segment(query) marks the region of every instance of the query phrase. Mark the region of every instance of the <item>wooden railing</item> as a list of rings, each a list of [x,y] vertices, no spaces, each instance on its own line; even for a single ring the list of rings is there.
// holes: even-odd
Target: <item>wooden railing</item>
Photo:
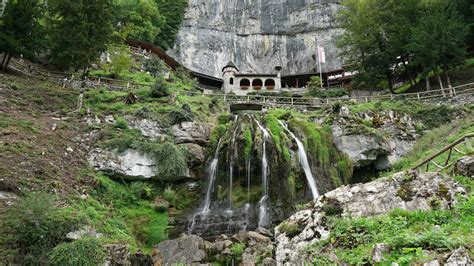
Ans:
[[[440,170],[446,169],[452,166],[454,162],[450,162],[454,151],[462,155],[466,155],[466,153],[457,148],[461,143],[465,142],[465,143],[469,150],[473,151],[472,150],[471,138],[474,138],[474,132],[465,135],[452,143],[452,144],[448,145],[439,151],[429,157],[411,169],[413,170],[417,170],[425,168],[425,172],[429,170],[430,164],[432,164]],[[445,153],[449,153],[445,161],[441,163],[434,161],[439,157]]]
[[[217,98],[225,102],[234,103],[249,103],[283,107],[297,107],[308,106],[315,107],[338,103],[365,103],[379,101],[395,101],[400,100],[417,101],[432,100],[457,96],[463,94],[474,93],[474,83],[469,83],[463,85],[430,91],[426,91],[415,93],[393,94],[370,96],[348,97],[327,98],[323,99],[311,97],[291,97],[248,95],[218,94],[210,94],[206,96]],[[111,90],[128,90],[147,87],[151,87],[151,83],[140,83],[131,81],[98,77],[90,77],[83,81],[75,74],[66,72],[45,71],[22,63],[17,60],[12,59],[9,67],[26,75],[43,79],[47,79],[66,86],[76,81],[80,81],[85,82],[86,87],[99,87],[104,86]]]

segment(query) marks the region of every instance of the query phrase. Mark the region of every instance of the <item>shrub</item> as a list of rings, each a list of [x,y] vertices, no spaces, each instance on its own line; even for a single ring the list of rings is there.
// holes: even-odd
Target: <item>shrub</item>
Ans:
[[[169,90],[167,86],[166,82],[163,76],[158,76],[160,77],[157,77],[151,89],[151,97],[155,98],[159,98],[166,97],[170,95]]]
[[[245,248],[245,245],[241,243],[235,243],[231,245],[230,250],[233,257],[235,259],[239,261],[241,260],[241,257],[244,252]]]
[[[151,58],[145,61],[144,66],[145,71],[149,72],[152,76],[157,77],[163,72],[167,69],[166,68],[160,58],[156,56],[152,56]]]
[[[49,263],[52,265],[70,266],[81,265],[98,265],[103,263],[105,256],[105,250],[97,239],[93,238],[85,238],[69,243],[64,243],[59,245],[55,247],[49,255]]]
[[[168,187],[164,190],[163,195],[164,199],[174,206],[176,205],[177,201],[177,195],[176,191],[175,191],[170,187]]]
[[[116,128],[122,129],[126,129],[128,128],[128,124],[127,120],[122,117],[120,117],[116,119],[114,126]]]
[[[349,91],[347,89],[343,88],[333,88],[327,89],[313,88],[315,89],[310,89],[310,91],[306,94],[309,96],[320,98],[335,98],[339,97],[348,96],[349,95]]]
[[[151,199],[153,196],[153,188],[149,184],[142,182],[135,182],[130,185],[130,193],[137,199]]]
[[[171,122],[173,125],[182,123],[183,122],[190,122],[194,120],[194,115],[189,105],[184,103],[181,109],[179,109],[171,111],[169,115]]]
[[[77,228],[77,220],[70,215],[72,214],[63,209],[56,208],[54,205],[54,197],[50,195],[41,193],[34,193],[23,198],[7,209],[1,221],[0,234],[0,243],[6,248],[5,252],[15,260],[21,258],[21,262],[25,264],[45,264],[47,257],[47,253],[58,244],[65,240],[65,235]]]

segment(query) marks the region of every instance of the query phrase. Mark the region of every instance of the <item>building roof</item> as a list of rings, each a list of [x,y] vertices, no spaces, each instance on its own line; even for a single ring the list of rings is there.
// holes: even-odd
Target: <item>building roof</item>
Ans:
[[[237,70],[238,71],[240,71],[235,64],[231,61],[229,61],[226,66],[223,67],[222,72],[223,72],[225,68],[230,67],[231,67]]]

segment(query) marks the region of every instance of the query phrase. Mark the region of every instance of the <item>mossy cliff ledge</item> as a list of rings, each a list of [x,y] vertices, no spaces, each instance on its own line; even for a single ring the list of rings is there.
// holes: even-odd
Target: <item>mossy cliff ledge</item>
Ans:
[[[418,174],[414,172],[406,173],[400,172],[390,177],[382,178],[369,183],[341,187],[325,194],[309,204],[306,209],[296,213],[275,228],[275,234],[277,246],[276,251],[276,259],[278,263],[299,264],[305,262],[310,262],[317,257],[324,257],[317,245],[333,240],[338,237],[332,230],[334,225],[330,222],[332,217],[344,217],[348,218],[367,217],[386,214],[397,209],[413,211],[417,210],[448,209],[457,203],[456,196],[466,195],[465,189],[448,177],[434,173]],[[335,242],[333,247],[343,246],[343,243]],[[334,262],[338,260],[336,255],[332,258],[327,258]],[[355,238],[358,234],[362,236],[363,232],[353,232]],[[355,243],[347,244],[353,247]]]
[[[92,130],[86,138],[90,144],[88,158],[89,163],[97,170],[107,173],[109,176],[132,180],[147,179],[152,179],[168,181],[200,178],[201,167],[206,158],[205,146],[209,143],[210,135],[210,127],[205,123],[199,123],[187,121],[172,125],[168,125],[156,120],[129,115],[115,119],[112,115],[101,118],[97,117],[87,117],[86,122],[91,128],[99,127],[103,130]]]

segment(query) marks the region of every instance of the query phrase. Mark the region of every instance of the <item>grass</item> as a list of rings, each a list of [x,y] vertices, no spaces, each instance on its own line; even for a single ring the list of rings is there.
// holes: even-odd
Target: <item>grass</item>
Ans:
[[[404,158],[397,162],[393,167],[392,172],[404,170],[413,167],[434,153],[465,135],[474,132],[474,120],[471,116],[467,118],[453,121],[453,122],[427,132],[417,141]],[[444,153],[435,160],[439,164],[444,165],[444,162],[447,160],[448,154]],[[462,144],[458,148],[468,153],[473,153],[474,151]],[[454,161],[462,156],[458,153],[454,152],[450,161]],[[437,171],[438,169],[432,164],[429,170],[432,171]]]

